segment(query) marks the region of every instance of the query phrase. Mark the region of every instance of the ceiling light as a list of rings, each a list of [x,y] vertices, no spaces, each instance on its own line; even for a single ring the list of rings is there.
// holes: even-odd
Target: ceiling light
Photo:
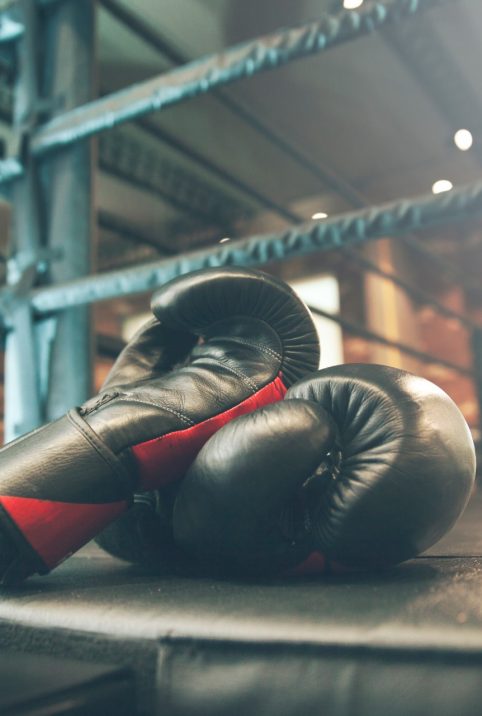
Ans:
[[[449,191],[453,188],[452,182],[448,180],[438,180],[433,184],[432,189],[433,194],[437,194]]]
[[[328,217],[328,214],[324,212],[317,212],[313,214],[311,218],[314,220],[320,219],[324,219]]]
[[[221,239],[220,239],[219,243],[223,243],[229,241],[230,241],[230,237],[225,237]]]
[[[349,10],[351,9],[355,9],[361,6],[362,5],[364,0],[344,0],[343,2],[343,6],[344,8]]]
[[[469,130],[465,129],[459,129],[454,136],[454,140],[456,147],[462,151],[467,151],[472,147],[473,143],[473,135]]]

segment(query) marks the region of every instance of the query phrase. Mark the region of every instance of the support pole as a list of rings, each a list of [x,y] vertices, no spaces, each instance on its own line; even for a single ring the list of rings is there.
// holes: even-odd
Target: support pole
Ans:
[[[26,147],[23,176],[16,180],[12,188],[12,231],[7,281],[10,286],[21,286],[24,296],[20,295],[10,318],[11,329],[6,337],[5,371],[5,438],[7,442],[36,427],[42,422],[42,414],[35,335],[28,293],[35,279],[35,269],[40,247],[40,230],[38,185],[34,162],[30,159]],[[38,50],[37,44],[38,32],[38,16],[35,0],[21,0],[20,11],[24,28],[24,34],[18,45],[18,71],[16,79],[13,125],[21,144],[23,137],[27,139],[35,122],[38,99],[38,79],[37,72]]]
[[[60,253],[60,259],[51,262],[49,281],[55,284],[89,274],[91,270],[91,249],[94,226],[92,203],[93,161],[93,143],[87,140],[59,150],[43,162],[42,169],[47,245],[52,255]],[[72,109],[91,100],[93,96],[95,51],[94,44],[95,7],[93,0],[65,0],[49,8],[43,30],[45,53],[44,96],[54,107],[51,117]],[[84,306],[61,312],[56,316],[56,334],[51,346],[49,378],[45,416],[47,420],[55,419],[72,406],[80,404],[90,395],[92,370],[92,340],[89,308]],[[48,340],[49,325],[45,324],[43,341]]]

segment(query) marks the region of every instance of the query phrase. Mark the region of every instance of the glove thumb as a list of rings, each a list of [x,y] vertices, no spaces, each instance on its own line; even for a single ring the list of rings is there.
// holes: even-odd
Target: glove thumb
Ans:
[[[305,512],[302,505],[301,488],[317,470],[336,441],[337,427],[323,407],[304,400],[292,400],[273,404],[233,421],[221,429],[206,443],[183,481],[176,499],[173,518],[174,536],[179,546],[200,559],[223,570],[276,571],[300,562],[311,550],[311,537],[304,524]]]

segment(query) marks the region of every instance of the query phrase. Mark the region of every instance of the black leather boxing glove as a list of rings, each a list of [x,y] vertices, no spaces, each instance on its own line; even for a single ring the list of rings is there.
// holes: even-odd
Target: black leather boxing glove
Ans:
[[[322,571],[328,567],[356,569],[387,567],[414,556],[431,546],[450,529],[465,507],[473,487],[475,472],[474,446],[468,427],[457,406],[443,391],[429,381],[397,369],[376,365],[346,365],[323,370],[292,386],[282,402],[261,409],[228,424],[207,442],[188,472],[179,489],[173,514],[174,538],[181,547],[209,567],[222,572],[231,571],[266,573]]]
[[[152,308],[157,320],[149,323],[121,354],[100,394],[64,417],[4,447],[0,452],[0,574],[4,582],[18,580],[35,572],[44,573],[80,547],[129,506],[135,489],[150,490],[170,484],[182,476],[205,441],[220,427],[233,418],[283,397],[287,387],[318,364],[319,352],[316,332],[307,309],[287,285],[263,273],[234,268],[200,271],[172,281],[152,297]]]

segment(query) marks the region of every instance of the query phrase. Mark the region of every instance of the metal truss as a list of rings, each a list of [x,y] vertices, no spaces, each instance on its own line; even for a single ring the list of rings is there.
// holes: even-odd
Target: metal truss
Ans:
[[[248,206],[232,198],[229,194],[218,189],[187,171],[177,163],[153,154],[150,149],[119,131],[115,131],[101,136],[99,144],[99,166],[104,171],[154,194],[187,216],[193,216],[205,223],[217,225],[221,229],[229,229],[237,219],[249,216],[252,212]]]

